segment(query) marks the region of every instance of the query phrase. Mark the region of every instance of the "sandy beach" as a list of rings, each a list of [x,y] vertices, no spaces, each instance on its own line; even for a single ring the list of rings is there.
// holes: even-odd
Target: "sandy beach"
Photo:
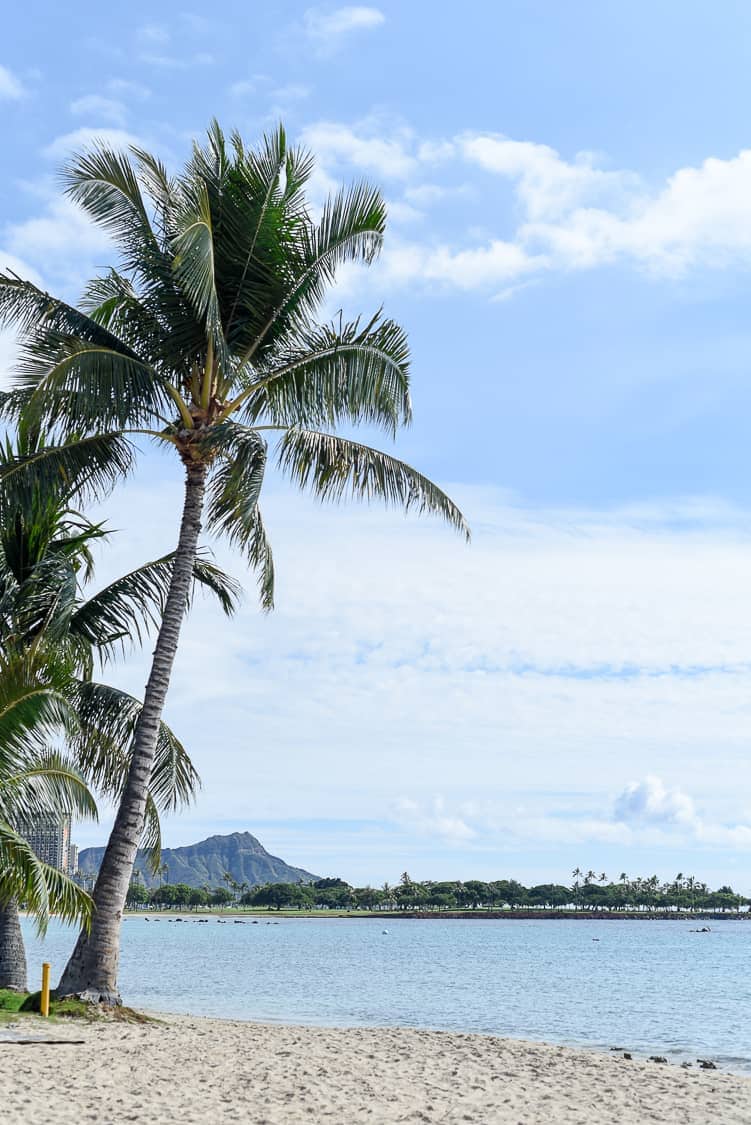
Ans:
[[[74,1125],[92,1120],[106,1125],[134,1122],[222,1125],[226,1122],[267,1125],[322,1121],[392,1125],[397,1122],[456,1123],[644,1123],[745,1123],[751,1120],[751,1079],[571,1049],[491,1037],[402,1029],[324,1029],[168,1016],[159,1024],[94,1023],[28,1021],[3,1027],[0,1040],[0,1115],[5,1125]],[[66,1040],[48,1045],[10,1043],[6,1037],[12,1033],[28,1038]]]

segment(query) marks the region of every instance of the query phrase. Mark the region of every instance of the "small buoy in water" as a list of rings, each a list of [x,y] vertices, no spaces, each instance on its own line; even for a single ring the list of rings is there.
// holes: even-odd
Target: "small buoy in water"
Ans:
[[[389,931],[387,929],[383,929],[382,932],[383,935],[388,935]]]

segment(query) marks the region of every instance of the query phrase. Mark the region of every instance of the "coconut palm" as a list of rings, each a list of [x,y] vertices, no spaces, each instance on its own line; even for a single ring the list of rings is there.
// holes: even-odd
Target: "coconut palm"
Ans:
[[[73,461],[87,460],[96,476],[119,471],[132,455],[125,433],[145,433],[178,456],[185,473],[185,497],[173,569],[132,752],[130,773],[94,892],[97,910],[90,934],[82,935],[61,982],[63,993],[95,993],[104,1001],[118,1001],[115,970],[120,918],[140,834],[159,721],[166,697],[203,520],[242,550],[258,573],[263,606],[272,607],[273,562],[258,504],[267,456],[266,434],[277,435],[277,464],[294,482],[323,499],[378,498],[412,511],[435,513],[466,534],[464,518],[449,498],[422,474],[390,456],[335,432],[339,425],[373,424],[392,434],[410,420],[409,353],[405,331],[379,312],[367,319],[318,324],[314,317],[341,263],[372,261],[382,242],[386,215],[380,192],[363,183],[342,190],[326,202],[315,220],[304,195],[314,165],[309,153],[289,147],[281,127],[253,152],[234,134],[229,145],[216,122],[181,173],[171,178],[157,158],[135,147],[124,156],[102,144],[70,161],[64,173],[70,197],[113,237],[121,252],[121,266],[91,283],[78,310],[10,273],[0,277],[0,319],[13,324],[23,343],[19,391],[8,400],[10,410],[24,402],[30,417],[41,418],[66,436],[56,453],[43,458],[49,472]]]
[[[59,871],[40,861],[19,831],[19,824],[29,817],[96,816],[96,806],[83,778],[68,757],[48,749],[48,741],[75,726],[75,713],[70,703],[70,667],[38,648],[21,654],[8,645],[0,648],[0,987],[24,990],[26,985],[26,963],[16,903],[22,900],[36,919],[39,931],[44,932],[52,910],[68,921],[89,922],[92,904],[90,897]]]
[[[90,679],[96,656],[102,663],[131,638],[138,637],[160,612],[171,563],[164,559],[137,569],[86,600],[81,593],[93,574],[91,544],[105,534],[103,526],[93,524],[70,506],[86,485],[87,473],[70,473],[40,485],[32,466],[4,477],[0,491],[0,645],[22,668],[34,664],[39,682],[54,674],[58,697],[68,719],[66,733],[77,764],[87,781],[111,799],[119,799],[129,764],[128,751],[140,707],[137,701],[125,693]],[[160,835],[158,809],[171,809],[190,799],[197,784],[197,775],[181,744],[165,725],[161,726],[147,804],[145,840],[154,863],[158,862]],[[18,987],[26,975],[16,897],[0,898],[0,948],[7,937],[0,975]],[[45,447],[40,435],[21,426],[15,447],[8,442],[0,454],[0,465],[12,465]],[[233,607],[233,585],[213,566],[200,559],[196,578],[224,597],[227,610]]]

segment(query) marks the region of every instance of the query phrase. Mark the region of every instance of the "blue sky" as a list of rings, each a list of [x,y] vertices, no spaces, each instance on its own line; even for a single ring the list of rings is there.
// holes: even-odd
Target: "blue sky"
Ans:
[[[471,2],[460,9],[416,1],[365,6],[225,3],[215,19],[181,4],[75,5],[76,21],[58,4],[35,2],[5,14],[0,63],[4,174],[0,183],[0,259],[68,297],[111,258],[110,246],[61,199],[54,174],[67,153],[98,136],[146,144],[176,167],[212,115],[252,139],[279,120],[319,155],[312,204],[333,184],[363,175],[381,184],[392,212],[387,244],[376,268],[344,273],[325,311],[385,309],[409,328],[413,352],[415,423],[397,450],[457,494],[476,531],[469,549],[438,528],[374,511],[323,512],[270,478],[266,506],[279,564],[278,612],[262,621],[248,600],[234,629],[201,604],[188,627],[168,714],[200,765],[205,787],[197,806],[167,828],[168,844],[245,826],[294,863],[358,880],[392,879],[407,866],[415,877],[564,878],[574,865],[673,876],[678,869],[751,889],[746,869],[751,840],[749,669],[749,497],[751,170],[749,7],[740,3],[585,4]],[[141,473],[106,509],[120,534],[102,560],[102,577],[170,546],[180,500],[177,467],[145,451]],[[144,660],[138,655],[112,674],[136,691],[144,680]],[[14,341],[0,337],[0,362],[10,367]],[[81,826],[81,843],[99,840],[103,829]]]

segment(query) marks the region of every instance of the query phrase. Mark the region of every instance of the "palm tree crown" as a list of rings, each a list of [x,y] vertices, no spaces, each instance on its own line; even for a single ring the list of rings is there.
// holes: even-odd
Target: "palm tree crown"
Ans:
[[[92,475],[125,469],[132,452],[119,435],[137,430],[175,448],[186,467],[209,468],[207,525],[244,549],[259,572],[264,606],[272,601],[271,557],[257,504],[267,458],[266,433],[278,431],[277,462],[285,473],[323,498],[376,497],[417,511],[436,512],[466,534],[464,518],[449,498],[418,471],[368,446],[334,434],[332,428],[342,423],[376,425],[391,434],[411,420],[408,341],[402,328],[379,312],[368,319],[320,325],[311,320],[341,264],[348,261],[370,262],[381,247],[386,216],[380,192],[362,183],[341,191],[326,203],[315,222],[303,194],[314,165],[309,153],[289,147],[283,129],[266,138],[258,151],[247,150],[237,134],[228,142],[214,123],[203,148],[197,145],[181,176],[171,178],[156,157],[133,147],[128,157],[101,146],[72,160],[63,174],[69,195],[115,239],[122,264],[90,284],[78,310],[11,274],[0,275],[0,318],[20,329],[23,346],[16,393],[5,398],[10,411],[31,396],[32,411],[65,434],[86,433],[110,439],[85,451]],[[67,444],[56,454],[60,459],[76,455]]]

